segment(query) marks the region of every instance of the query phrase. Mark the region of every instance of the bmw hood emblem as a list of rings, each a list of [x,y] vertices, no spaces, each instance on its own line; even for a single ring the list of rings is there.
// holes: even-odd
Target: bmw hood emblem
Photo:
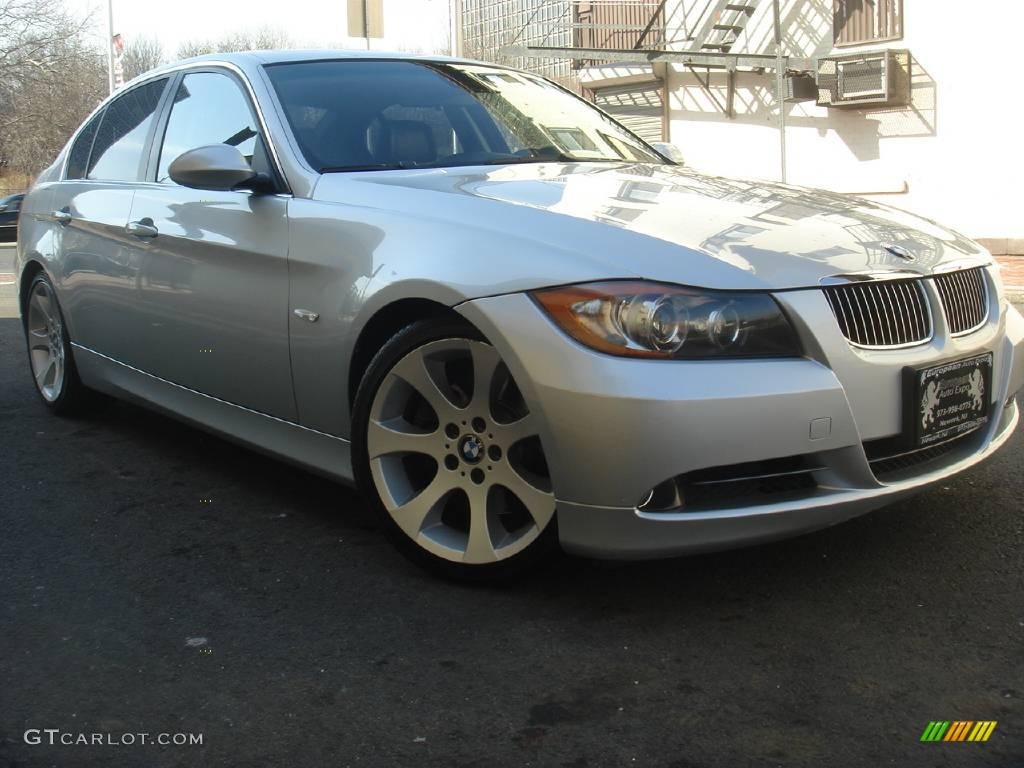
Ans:
[[[916,260],[916,256],[903,246],[897,245],[885,246],[886,251],[895,256],[906,261],[911,262]]]

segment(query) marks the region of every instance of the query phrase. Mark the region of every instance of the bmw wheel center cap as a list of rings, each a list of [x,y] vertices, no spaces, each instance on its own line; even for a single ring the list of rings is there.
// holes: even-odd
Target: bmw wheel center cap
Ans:
[[[482,440],[476,435],[466,435],[459,444],[459,451],[462,459],[468,463],[477,463],[482,458],[484,451],[484,445]]]

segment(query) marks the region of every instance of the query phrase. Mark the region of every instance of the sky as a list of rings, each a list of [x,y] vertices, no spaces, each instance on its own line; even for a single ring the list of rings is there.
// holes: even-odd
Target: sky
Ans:
[[[136,37],[154,37],[161,42],[166,57],[171,58],[179,45],[186,40],[215,40],[234,31],[252,31],[264,26],[283,30],[299,47],[337,47],[366,49],[365,39],[348,37],[346,2],[342,0],[247,0],[174,0],[170,3],[151,0],[113,0],[114,32],[122,34],[127,44]],[[370,41],[373,49],[447,53],[449,33],[449,0],[383,0],[384,16],[384,39]],[[64,0],[70,11],[83,15],[92,11],[100,43],[106,26],[107,0]]]

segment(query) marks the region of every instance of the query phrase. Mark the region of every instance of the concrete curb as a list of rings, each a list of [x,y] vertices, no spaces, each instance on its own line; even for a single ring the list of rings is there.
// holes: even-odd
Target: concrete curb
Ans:
[[[974,240],[988,250],[993,256],[1024,256],[1024,238],[978,238]]]
[[[1010,297],[1012,301],[1019,303],[1024,301],[1024,256],[1008,255],[997,255],[996,260],[999,265],[1005,290]]]

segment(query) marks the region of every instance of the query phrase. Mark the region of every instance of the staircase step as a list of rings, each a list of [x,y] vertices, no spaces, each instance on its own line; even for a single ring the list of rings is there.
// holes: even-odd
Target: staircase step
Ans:
[[[748,15],[752,15],[756,9],[756,6],[744,4],[726,4],[724,8],[726,10],[747,13]]]
[[[745,27],[737,25],[721,24],[715,24],[711,29],[722,31],[728,31],[732,32],[737,33],[741,32]]]

